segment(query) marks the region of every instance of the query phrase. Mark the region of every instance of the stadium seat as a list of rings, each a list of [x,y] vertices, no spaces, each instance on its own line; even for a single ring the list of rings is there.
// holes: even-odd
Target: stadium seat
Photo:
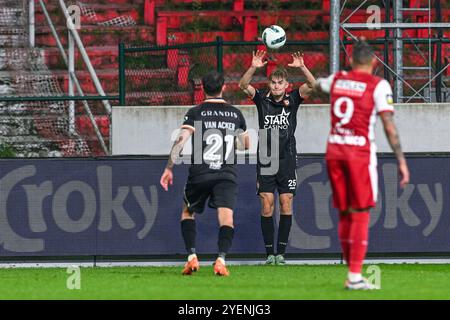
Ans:
[[[144,21],[146,25],[154,25],[155,23],[155,0],[145,0],[144,3]]]
[[[244,21],[243,40],[246,41],[253,41],[257,38],[258,32],[258,17],[256,16],[246,16],[245,18],[244,16]]]
[[[81,20],[86,23],[80,31],[80,35],[87,48],[88,54],[107,93],[116,94],[118,86],[118,66],[117,43],[122,40],[127,44],[133,43],[148,45],[155,44],[159,46],[195,42],[214,42],[219,35],[225,41],[254,41],[263,27],[270,24],[280,23],[297,28],[292,30],[286,29],[288,39],[310,41],[314,40],[325,41],[329,40],[329,33],[324,27],[330,23],[330,1],[308,0],[301,4],[310,9],[280,10],[275,14],[270,10],[256,10],[248,0],[223,0],[228,10],[217,10],[217,1],[209,0],[201,0],[201,10],[188,10],[187,7],[194,4],[195,0],[139,0],[135,1],[127,0],[96,1],[86,0],[82,2],[88,4],[95,12],[97,20],[94,24],[92,15],[87,15]],[[199,79],[189,77],[191,70],[196,64],[185,51],[177,49],[147,53],[149,60],[163,61],[161,65],[150,66],[143,59],[143,65],[127,67],[127,77],[131,77],[127,85],[127,101],[146,104],[183,103],[196,103],[204,99]],[[42,26],[44,16],[40,11],[37,18],[38,30],[37,40],[39,44],[48,46],[44,56],[49,67],[53,69],[65,91],[68,83],[64,64],[59,56],[49,29]],[[244,67],[251,63],[251,53],[224,51],[223,67],[225,72],[230,75],[229,87],[232,92],[240,92],[237,83]],[[328,69],[328,49],[318,46],[305,52],[305,62],[315,73]],[[139,25],[122,27],[112,26],[102,26],[97,24],[125,14],[131,16]],[[77,53],[77,72],[86,93],[97,93]],[[277,54],[277,61],[270,61],[262,73],[266,76],[279,64],[289,63],[291,58],[288,53]],[[384,39],[385,30],[359,30],[352,33],[358,36],[364,36],[368,39]],[[404,16],[417,22],[426,22],[428,13],[421,11],[405,11]],[[353,13],[348,22],[358,23],[367,21],[368,13],[363,8]],[[428,37],[428,30],[403,30],[404,37]],[[412,64],[420,64],[421,59],[406,45],[405,50]],[[412,0],[407,4],[411,8],[419,8],[428,5],[427,1]],[[172,82],[177,89],[168,89],[166,93],[160,90],[165,82]],[[209,28],[197,32],[191,28],[196,22]],[[347,6],[343,8],[342,16],[348,16],[354,11]],[[288,0],[281,0],[277,2],[280,7],[291,2]],[[62,30],[63,19],[58,17],[58,30]],[[443,16],[447,17],[450,13],[449,9],[443,9]],[[261,1],[260,6],[268,6],[271,1]],[[254,84],[257,86],[266,84],[264,79]],[[148,84],[150,80],[157,87],[152,89]],[[253,49],[266,49],[262,44]],[[382,8],[381,13],[383,22],[385,13]],[[343,38],[344,33],[341,29],[339,37]],[[351,54],[351,46],[347,46],[347,51]],[[67,39],[63,36],[63,43],[67,44]],[[448,31],[444,31],[444,35],[449,37]],[[432,11],[432,20],[436,12]],[[191,29],[184,28],[190,24]]]

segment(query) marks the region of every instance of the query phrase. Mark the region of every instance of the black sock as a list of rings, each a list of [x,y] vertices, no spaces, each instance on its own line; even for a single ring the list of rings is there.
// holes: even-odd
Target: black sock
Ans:
[[[277,254],[281,254],[283,255],[285,253],[291,227],[292,221],[292,215],[280,215],[278,234]]]
[[[182,237],[183,235],[183,237],[186,249],[189,254],[194,254],[195,252],[195,248],[196,228],[196,224],[194,219],[185,219],[181,221]]]
[[[219,253],[219,257],[225,259],[225,257],[231,247],[234,234],[234,228],[229,226],[224,225],[220,227],[219,232],[218,243]]]
[[[273,217],[271,216],[269,217],[261,216],[261,227],[267,256],[268,255],[273,255],[274,253],[274,224]]]

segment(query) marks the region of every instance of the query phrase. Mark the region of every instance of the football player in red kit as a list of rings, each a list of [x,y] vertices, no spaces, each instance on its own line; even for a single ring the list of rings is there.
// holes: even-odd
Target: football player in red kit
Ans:
[[[388,141],[397,159],[399,172],[401,179],[399,185],[403,188],[409,181],[409,170],[400,143],[396,127],[393,121],[393,107],[392,90],[389,84],[385,79],[372,75],[374,65],[376,61],[371,48],[365,41],[361,40],[354,45],[351,61],[352,71],[340,71],[326,78],[318,79],[314,89],[330,94],[331,101],[331,128],[327,143],[326,160],[328,173],[333,193],[333,203],[340,213],[338,232],[344,258],[349,268],[349,272],[345,285],[346,289],[359,290],[378,289],[361,276],[361,272],[368,245],[369,215],[369,209],[376,206],[378,180],[377,173],[377,163],[374,130],[377,114],[381,118]]]

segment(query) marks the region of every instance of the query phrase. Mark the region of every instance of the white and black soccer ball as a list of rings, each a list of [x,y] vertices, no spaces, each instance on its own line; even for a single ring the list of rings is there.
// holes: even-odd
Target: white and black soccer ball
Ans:
[[[263,42],[268,48],[273,49],[277,49],[281,47],[285,44],[286,40],[286,34],[283,28],[277,25],[271,25],[264,30],[262,34],[262,40]]]

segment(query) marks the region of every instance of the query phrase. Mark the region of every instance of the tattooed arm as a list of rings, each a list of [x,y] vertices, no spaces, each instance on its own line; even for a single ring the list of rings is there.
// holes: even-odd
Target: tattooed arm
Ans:
[[[194,131],[190,129],[182,128],[179,134],[172,147],[166,167],[161,177],[160,182],[161,185],[165,191],[168,191],[168,186],[173,184],[173,174],[172,170],[173,166],[177,163],[178,158],[179,158],[185,144]]]
[[[393,120],[393,116],[392,112],[382,112],[380,115],[384,128],[386,136],[391,147],[397,159],[399,168],[399,172],[401,177],[400,186],[403,188],[409,181],[409,170],[401,146],[400,141],[395,124]]]
[[[171,169],[173,168],[177,161],[185,144],[194,131],[191,130],[186,128],[182,128],[177,139],[175,141],[172,147],[169,158],[166,168]]]

